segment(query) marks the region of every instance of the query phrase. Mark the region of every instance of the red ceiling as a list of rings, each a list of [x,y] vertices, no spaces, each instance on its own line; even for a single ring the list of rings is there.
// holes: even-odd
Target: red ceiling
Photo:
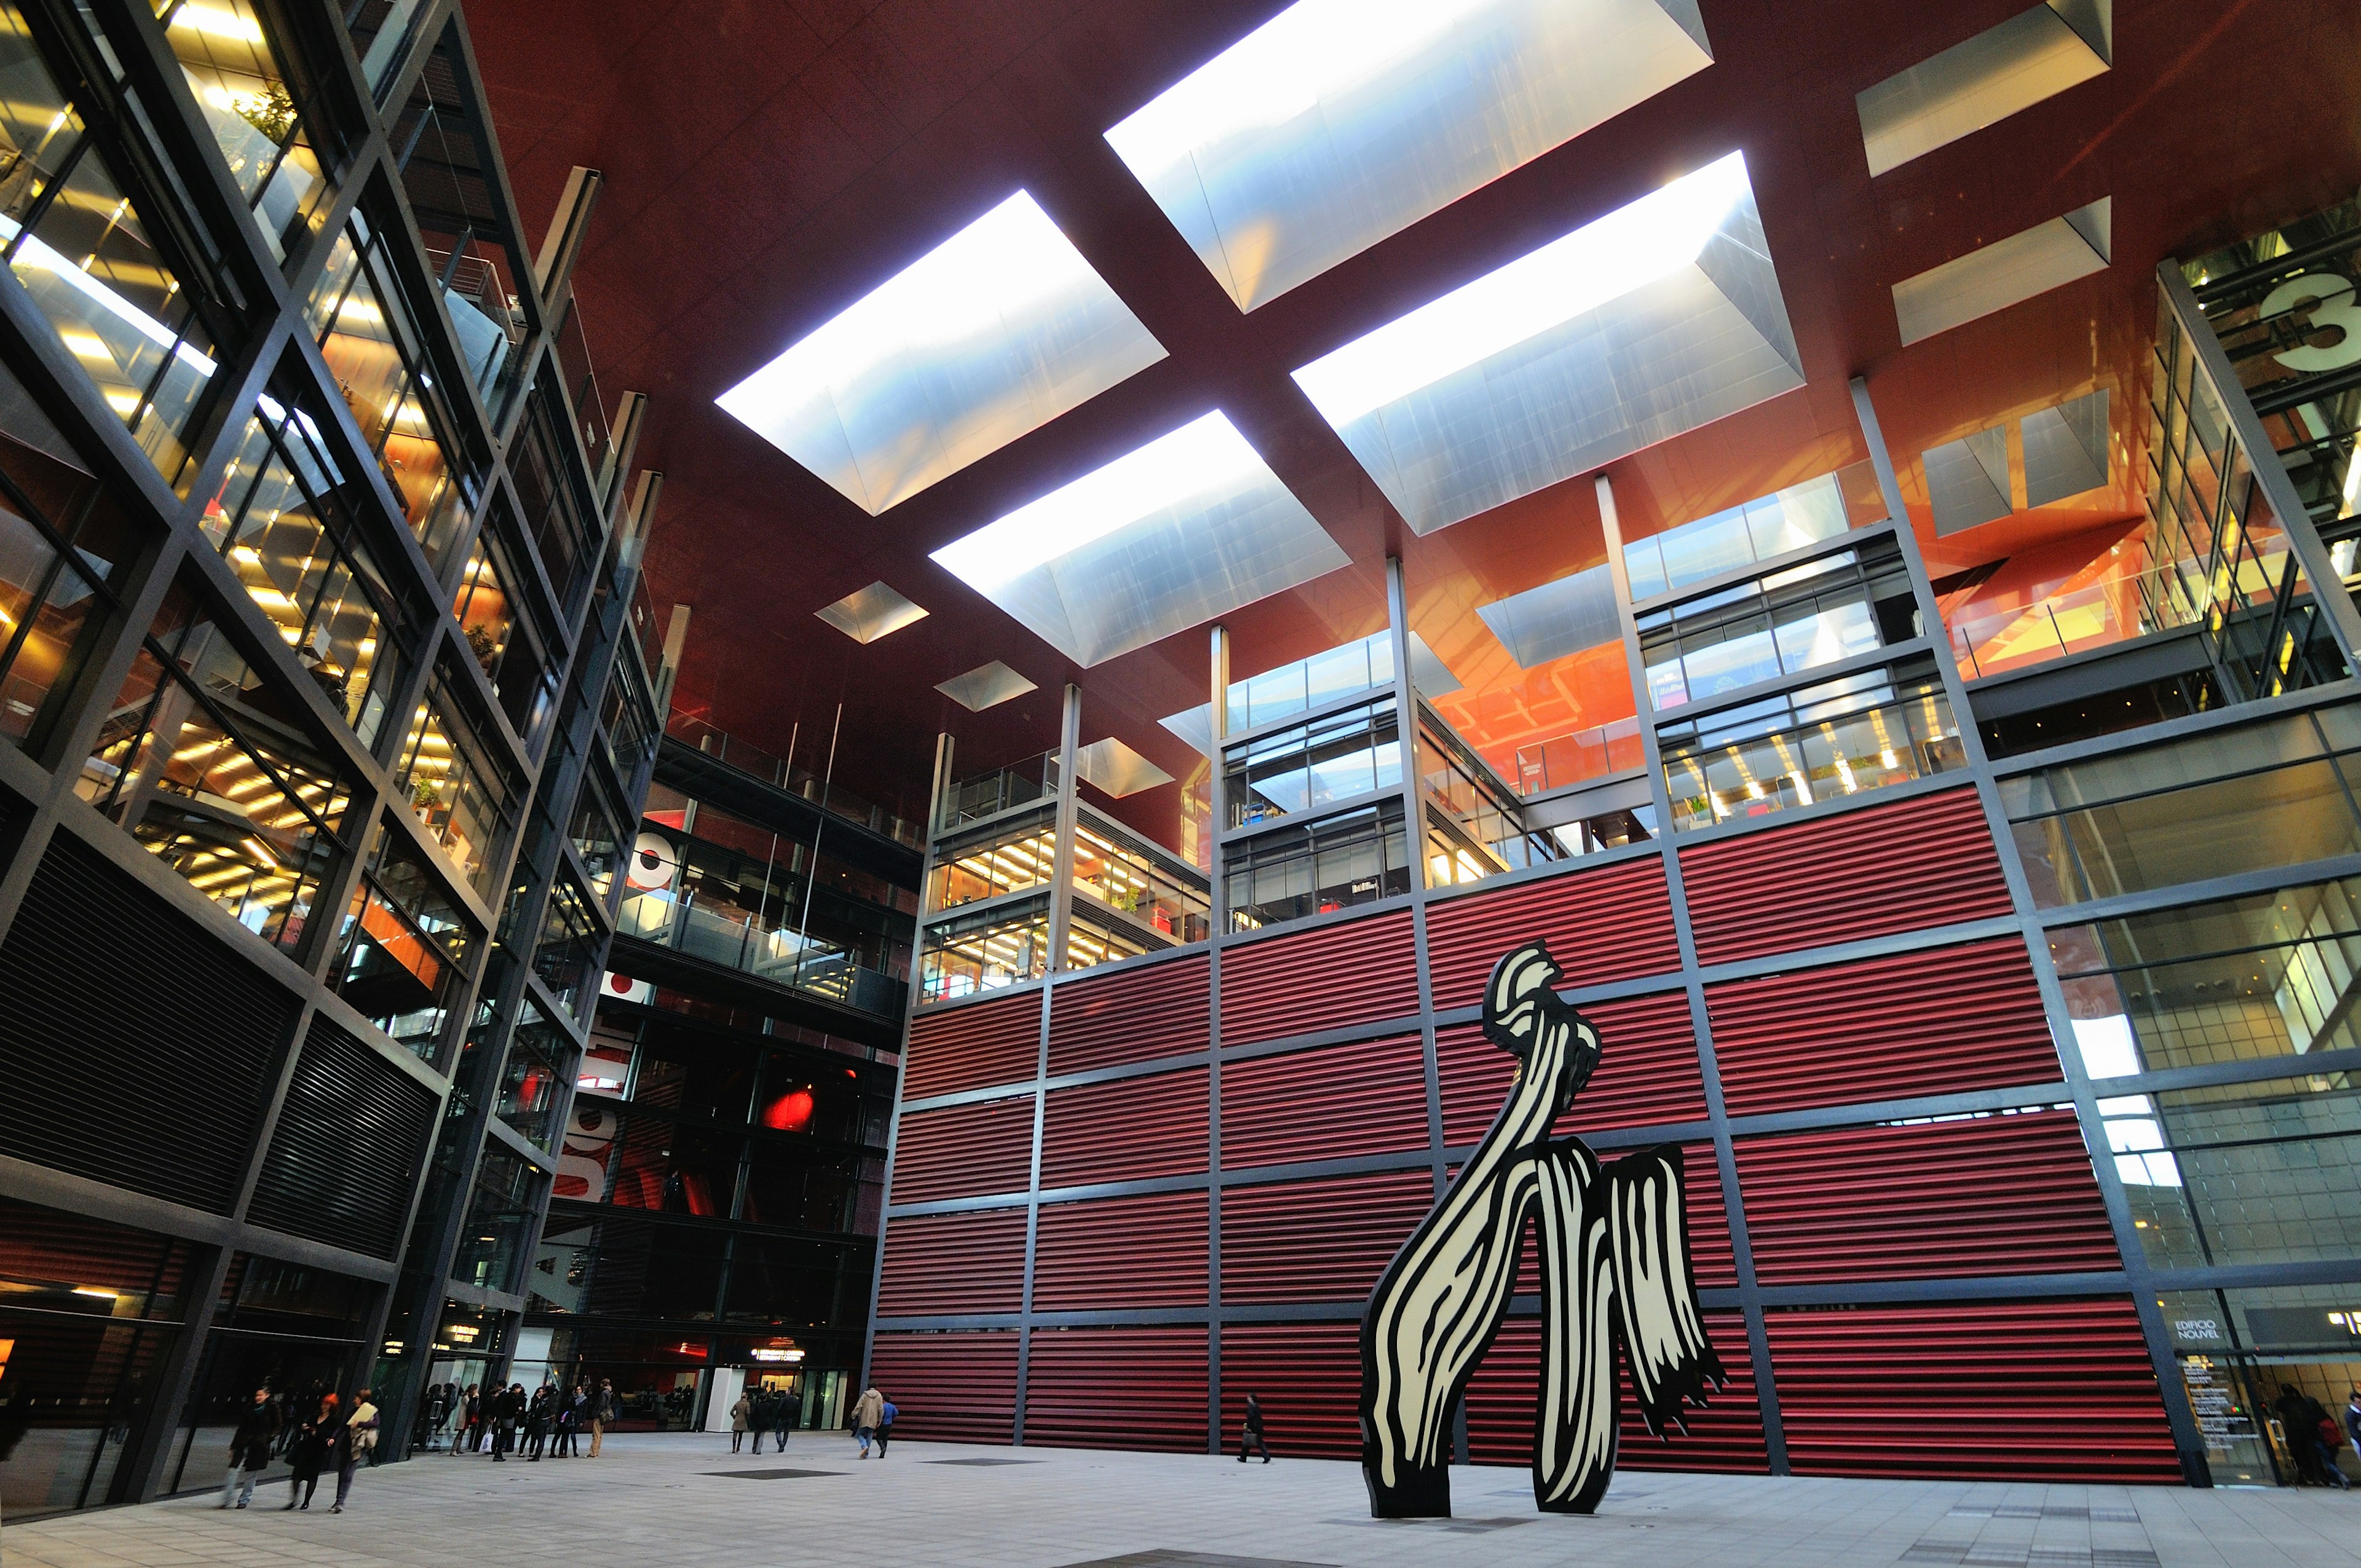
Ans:
[[[656,601],[695,607],[676,706],[818,768],[838,703],[845,705],[839,777],[888,803],[922,797],[939,729],[960,736],[962,772],[1053,746],[1062,683],[1084,689],[1084,741],[1113,732],[1181,775],[1192,758],[1152,720],[1205,699],[1209,664],[1202,629],[1082,672],[928,561],[928,551],[1212,407],[1221,407],[1354,559],[1352,567],[1230,617],[1240,675],[1382,626],[1384,557],[1403,554],[1414,620],[1423,628],[1604,557],[1587,476],[1421,540],[1411,535],[1288,377],[1290,368],[1735,148],[1744,150],[1810,385],[1610,467],[1626,532],[1644,534],[1863,456],[1846,380],[1865,373],[1913,501],[1918,450],[2101,384],[2118,386],[2116,433],[2137,441],[2131,408],[2153,322],[2155,264],[2338,202],[2361,184],[2361,8],[2345,0],[2115,0],[2114,71],[1872,181],[1853,107],[1856,92],[2021,10],[2027,0],[1699,0],[1716,64],[1257,311],[1242,316],[1101,138],[1104,129],[1281,8],[1281,0],[476,0],[468,19],[517,194],[536,238],[573,164],[598,167],[607,184],[577,286],[602,387],[652,398],[640,461],[667,475],[648,572]],[[715,408],[712,398],[1017,188],[1027,188],[1160,341],[1170,357],[874,520]],[[2114,197],[2114,265],[2105,272],[1905,350],[1898,347],[1891,283],[2103,196]],[[1916,510],[1938,576],[2137,511],[2122,448],[2115,491],[1938,542]],[[880,577],[933,614],[867,648],[812,618],[813,609]],[[975,717],[930,688],[997,657],[1041,689]]]

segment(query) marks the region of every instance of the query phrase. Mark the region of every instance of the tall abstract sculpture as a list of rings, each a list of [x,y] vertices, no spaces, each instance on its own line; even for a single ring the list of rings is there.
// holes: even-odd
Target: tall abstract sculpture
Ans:
[[[1450,1188],[1399,1251],[1372,1292],[1361,1325],[1363,1467],[1375,1518],[1448,1517],[1452,1410],[1508,1314],[1527,1220],[1537,1217],[1544,1309],[1533,1465],[1535,1501],[1543,1511],[1594,1512],[1613,1473],[1618,1437],[1617,1345],[1620,1343],[1637,1403],[1651,1432],[1659,1436],[1727,1376],[1701,1323],[1688,1248],[1682,1149],[1665,1145],[1603,1165],[1577,1138],[1552,1139],[1552,1124],[1574,1101],[1601,1058],[1598,1031],[1553,990],[1563,972],[1538,941],[1511,949],[1495,967],[1483,1001],[1483,1033],[1520,1063],[1503,1108]]]

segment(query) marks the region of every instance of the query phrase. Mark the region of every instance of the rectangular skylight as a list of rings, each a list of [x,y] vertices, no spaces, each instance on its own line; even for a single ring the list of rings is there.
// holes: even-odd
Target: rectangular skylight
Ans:
[[[2048,0],[1858,93],[1856,102],[1870,171],[1875,177],[2110,70],[2112,58],[2112,0]]]
[[[1251,310],[1712,63],[1696,0],[1300,0],[1107,132],[1106,139],[1242,310]]]
[[[1741,155],[1735,152],[1295,370],[1295,379],[1416,532],[1432,532],[1805,384],[1800,363]]]
[[[1349,560],[1218,409],[932,553],[935,561],[1077,663],[1091,666],[1345,565]]]
[[[1165,356],[1165,351],[1027,192],[1021,190],[717,399],[717,404],[873,516],[1018,438]]]
[[[1907,345],[2023,302],[2109,267],[2111,252],[2111,197],[2096,202],[1985,246],[1893,285],[1892,290],[1902,344]]]

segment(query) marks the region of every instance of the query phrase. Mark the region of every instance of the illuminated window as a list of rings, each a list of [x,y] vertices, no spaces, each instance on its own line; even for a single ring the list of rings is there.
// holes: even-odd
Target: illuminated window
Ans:
[[[169,39],[241,194],[250,203],[273,258],[284,260],[331,190],[258,16],[247,0],[169,0],[159,11]]]
[[[439,671],[428,697],[419,705],[401,756],[398,775],[416,816],[479,894],[488,894],[500,871],[514,816],[516,793],[505,773],[461,714],[449,684]]]

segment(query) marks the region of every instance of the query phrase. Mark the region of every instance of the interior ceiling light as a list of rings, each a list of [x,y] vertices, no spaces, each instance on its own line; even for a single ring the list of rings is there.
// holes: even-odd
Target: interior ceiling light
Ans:
[[[1108,737],[1080,748],[1077,753],[1077,776],[1110,795],[1118,798],[1172,782],[1172,775],[1115,737]]]
[[[1857,105],[1870,171],[1872,178],[2108,71],[2112,61],[2112,0],[2048,0],[1858,93]]]
[[[1299,385],[1415,531],[1426,534],[1805,384],[1800,363],[1741,154],[1733,153],[1447,294],[1293,372]]]
[[[937,685],[935,689],[973,712],[979,712],[1037,689],[1037,685],[999,660],[995,660]]]
[[[1695,0],[1300,0],[1107,132],[1106,139],[1241,309],[1250,310],[1713,63]]]
[[[932,553],[935,561],[1077,663],[1086,668],[1344,566],[1349,560],[1218,409]]]
[[[718,405],[874,516],[1161,359],[1166,352],[1027,193],[1021,190],[717,399]]]
[[[1902,344],[1907,345],[2020,302],[2109,267],[2111,258],[2111,197],[2101,200],[1985,246],[1894,285],[1892,290]]]
[[[879,580],[815,612],[816,616],[865,645],[925,618],[930,613]]]

